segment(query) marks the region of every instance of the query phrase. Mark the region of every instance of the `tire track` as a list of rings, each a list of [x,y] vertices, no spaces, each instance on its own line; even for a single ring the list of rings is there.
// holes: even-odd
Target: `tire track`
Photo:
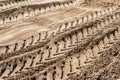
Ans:
[[[88,39],[89,39],[89,38],[88,37]],[[62,51],[62,53],[63,53],[63,52]]]
[[[49,39],[55,39],[52,41],[59,39],[57,40],[61,39],[59,37],[64,36],[66,35],[64,34],[68,34],[70,29],[71,29],[71,32],[73,28],[78,28],[76,27],[70,27],[74,25],[73,23],[69,28],[69,22],[68,24],[67,22],[68,26],[64,27],[63,25],[63,29],[61,26],[58,30],[59,31],[55,31],[59,33],[57,34],[56,35],[59,36],[54,38],[53,38],[55,35],[53,33],[52,34],[53,37],[52,37],[51,36],[52,35],[48,35],[50,33],[47,32],[43,33],[42,37],[41,34],[39,34],[37,38],[36,39],[33,35],[32,38],[28,39],[28,43],[27,44],[26,42],[26,40],[19,44],[17,43],[14,45],[10,45],[14,47],[10,49],[15,49],[17,48],[13,46],[22,46],[24,47],[20,48],[20,51],[15,51],[11,53],[8,53],[4,54],[6,53],[2,54],[1,60],[2,59],[6,59],[4,58],[9,57],[15,55],[19,55],[15,53],[17,53],[22,54],[20,53],[31,51],[40,47],[44,45],[48,42],[49,42]],[[38,42],[39,43],[34,46],[31,45],[33,42],[33,45],[36,41],[37,40],[38,41],[40,38],[39,36],[41,36],[41,41],[42,40],[43,40],[41,44],[41,42]],[[109,17],[111,21],[120,16],[113,15],[115,16],[111,16]],[[9,46],[6,46],[5,49],[4,47],[2,51],[8,52],[8,50],[11,50],[6,48]],[[93,19],[93,23],[92,22],[92,21],[89,23],[87,24],[91,24],[94,24],[94,20]],[[87,21],[83,21],[83,25],[80,26],[84,26],[86,22]],[[23,49],[26,48],[27,45],[25,45],[28,44],[29,45],[27,46],[32,46],[27,48],[28,49]],[[103,25],[104,23],[104,22],[100,24],[97,25],[100,26],[98,25]],[[96,20],[96,23],[99,19],[97,17],[98,20]],[[66,33],[63,33],[64,30]],[[78,25],[80,24],[82,23],[78,23]],[[76,22],[75,20],[74,22]],[[77,26],[76,24],[75,26]],[[49,38],[47,37],[51,37]],[[34,42],[33,40],[34,38]]]
[[[88,46],[89,47],[86,51],[85,49],[85,53],[84,52],[84,48],[88,48],[85,46],[86,47],[82,48],[82,52],[81,50],[79,51],[81,52],[76,54],[82,57],[77,58],[79,57],[74,56],[76,52],[77,51],[69,53],[67,57],[66,55],[66,59],[64,55],[64,58],[63,56],[61,57],[62,59],[57,60],[57,61],[56,65],[54,62],[54,65],[52,65],[45,69],[45,67],[43,71],[39,71],[40,70],[40,66],[39,68],[32,68],[32,72],[31,72],[32,74],[36,72],[38,74],[40,72],[39,77],[38,79],[42,79],[44,78],[53,80],[53,77],[54,79],[55,80],[60,79],[58,80],[62,79],[62,80],[66,77],[75,73],[76,68],[79,69],[79,66],[80,68],[83,67],[88,63],[91,64],[88,62],[92,59],[95,59],[96,53],[92,53],[91,55],[85,57],[85,55],[81,56],[83,52],[85,54],[89,54],[87,51],[90,49],[94,50],[93,49],[95,48],[95,45],[91,44],[89,45],[94,46],[93,48],[92,48]],[[110,30],[107,30],[107,33],[105,29],[105,34],[104,32],[101,36],[100,34],[100,37],[95,39],[92,41],[93,43],[98,42],[101,47],[101,48],[105,49],[103,48],[108,46],[107,45],[106,46],[104,42],[103,46],[104,44],[105,46],[102,47],[101,42],[101,41],[105,41],[104,40],[108,34],[111,35],[113,35],[113,32],[117,30],[115,28],[113,31],[112,27]],[[55,74],[57,76],[55,79],[55,75],[54,77],[52,75],[45,75],[44,77],[44,72],[47,72],[47,74],[53,74],[52,72],[56,71],[55,72],[57,73]],[[79,60],[80,58],[80,65],[78,64],[78,67],[77,64],[75,66],[74,63],[75,58]],[[24,73],[26,74],[25,77],[27,74],[25,72],[20,72],[22,73],[20,77],[24,76],[22,75]],[[103,50],[101,49],[99,52],[98,50],[98,54],[101,54],[99,53]],[[55,70],[58,68],[60,70]],[[59,74],[58,76],[56,74],[58,73]],[[19,79],[18,77],[17,75],[17,79]],[[108,45],[109,43],[109,42],[107,43]],[[100,47],[98,47],[99,48],[100,50]],[[77,62],[78,63],[79,63],[79,61]],[[27,79],[29,78],[24,78]],[[29,71],[31,71],[30,69]],[[37,76],[36,74],[35,76]],[[84,61],[81,61],[82,60]],[[40,76],[41,75],[43,76]],[[15,77],[14,78],[15,80]]]

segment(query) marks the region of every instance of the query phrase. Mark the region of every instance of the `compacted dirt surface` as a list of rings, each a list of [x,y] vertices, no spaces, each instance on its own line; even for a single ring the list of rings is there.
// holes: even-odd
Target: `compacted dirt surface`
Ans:
[[[120,0],[0,0],[0,80],[120,80]]]

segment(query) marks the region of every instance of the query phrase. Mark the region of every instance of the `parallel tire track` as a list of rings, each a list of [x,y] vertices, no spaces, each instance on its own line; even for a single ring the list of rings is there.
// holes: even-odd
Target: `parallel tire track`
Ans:
[[[111,34],[111,32],[114,33],[114,31],[112,28],[113,31],[110,31]],[[105,37],[105,41],[107,38],[108,37]],[[106,36],[108,34],[107,32]],[[119,30],[118,28],[117,31]],[[32,57],[31,60],[33,59]],[[27,63],[30,64],[32,63]],[[113,36],[113,34],[111,35]],[[74,46],[73,44],[72,46]],[[61,53],[63,53],[62,51]],[[116,29],[115,30],[116,32]],[[116,33],[116,35],[117,35],[117,34]],[[113,38],[114,37],[112,37],[112,38]],[[89,39],[89,38],[88,37],[88,39]],[[101,39],[102,39],[102,38],[101,37]],[[107,41],[106,42],[107,44]],[[63,45],[64,47],[64,44]],[[104,45],[105,45],[105,44],[104,43]],[[46,57],[47,57],[47,56],[46,55]],[[28,62],[29,62],[29,61],[28,60]],[[23,72],[24,72],[24,71],[23,70]]]
[[[12,45],[2,46],[0,48],[1,52],[0,57],[0,80],[81,80],[90,79],[90,80],[107,79],[105,78],[100,76],[106,76],[110,78],[111,76],[114,80],[115,76],[117,80],[117,78],[119,78],[119,73],[116,72],[118,75],[112,76],[110,75],[115,74],[108,68],[113,68],[116,63],[118,67],[119,60],[120,46],[120,22],[119,24],[120,18],[120,10],[119,6],[110,8],[106,9],[108,10],[99,11],[83,17],[83,18],[78,19],[68,22],[63,23],[61,26],[54,31],[47,31],[43,33],[39,33],[37,36],[35,35],[27,39],[26,39],[20,43],[16,43]],[[29,4],[29,8],[33,8],[33,6]],[[64,4],[69,4],[69,2],[61,3]],[[46,5],[42,7],[46,7],[46,9],[47,9]],[[56,4],[60,6],[61,5],[56,3]],[[109,72],[111,73],[113,74],[109,74]]]

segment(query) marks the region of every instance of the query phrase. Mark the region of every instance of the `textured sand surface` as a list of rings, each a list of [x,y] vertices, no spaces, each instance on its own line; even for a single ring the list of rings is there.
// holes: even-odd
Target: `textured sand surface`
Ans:
[[[119,80],[120,78],[120,20],[120,0],[0,0],[0,80]]]

